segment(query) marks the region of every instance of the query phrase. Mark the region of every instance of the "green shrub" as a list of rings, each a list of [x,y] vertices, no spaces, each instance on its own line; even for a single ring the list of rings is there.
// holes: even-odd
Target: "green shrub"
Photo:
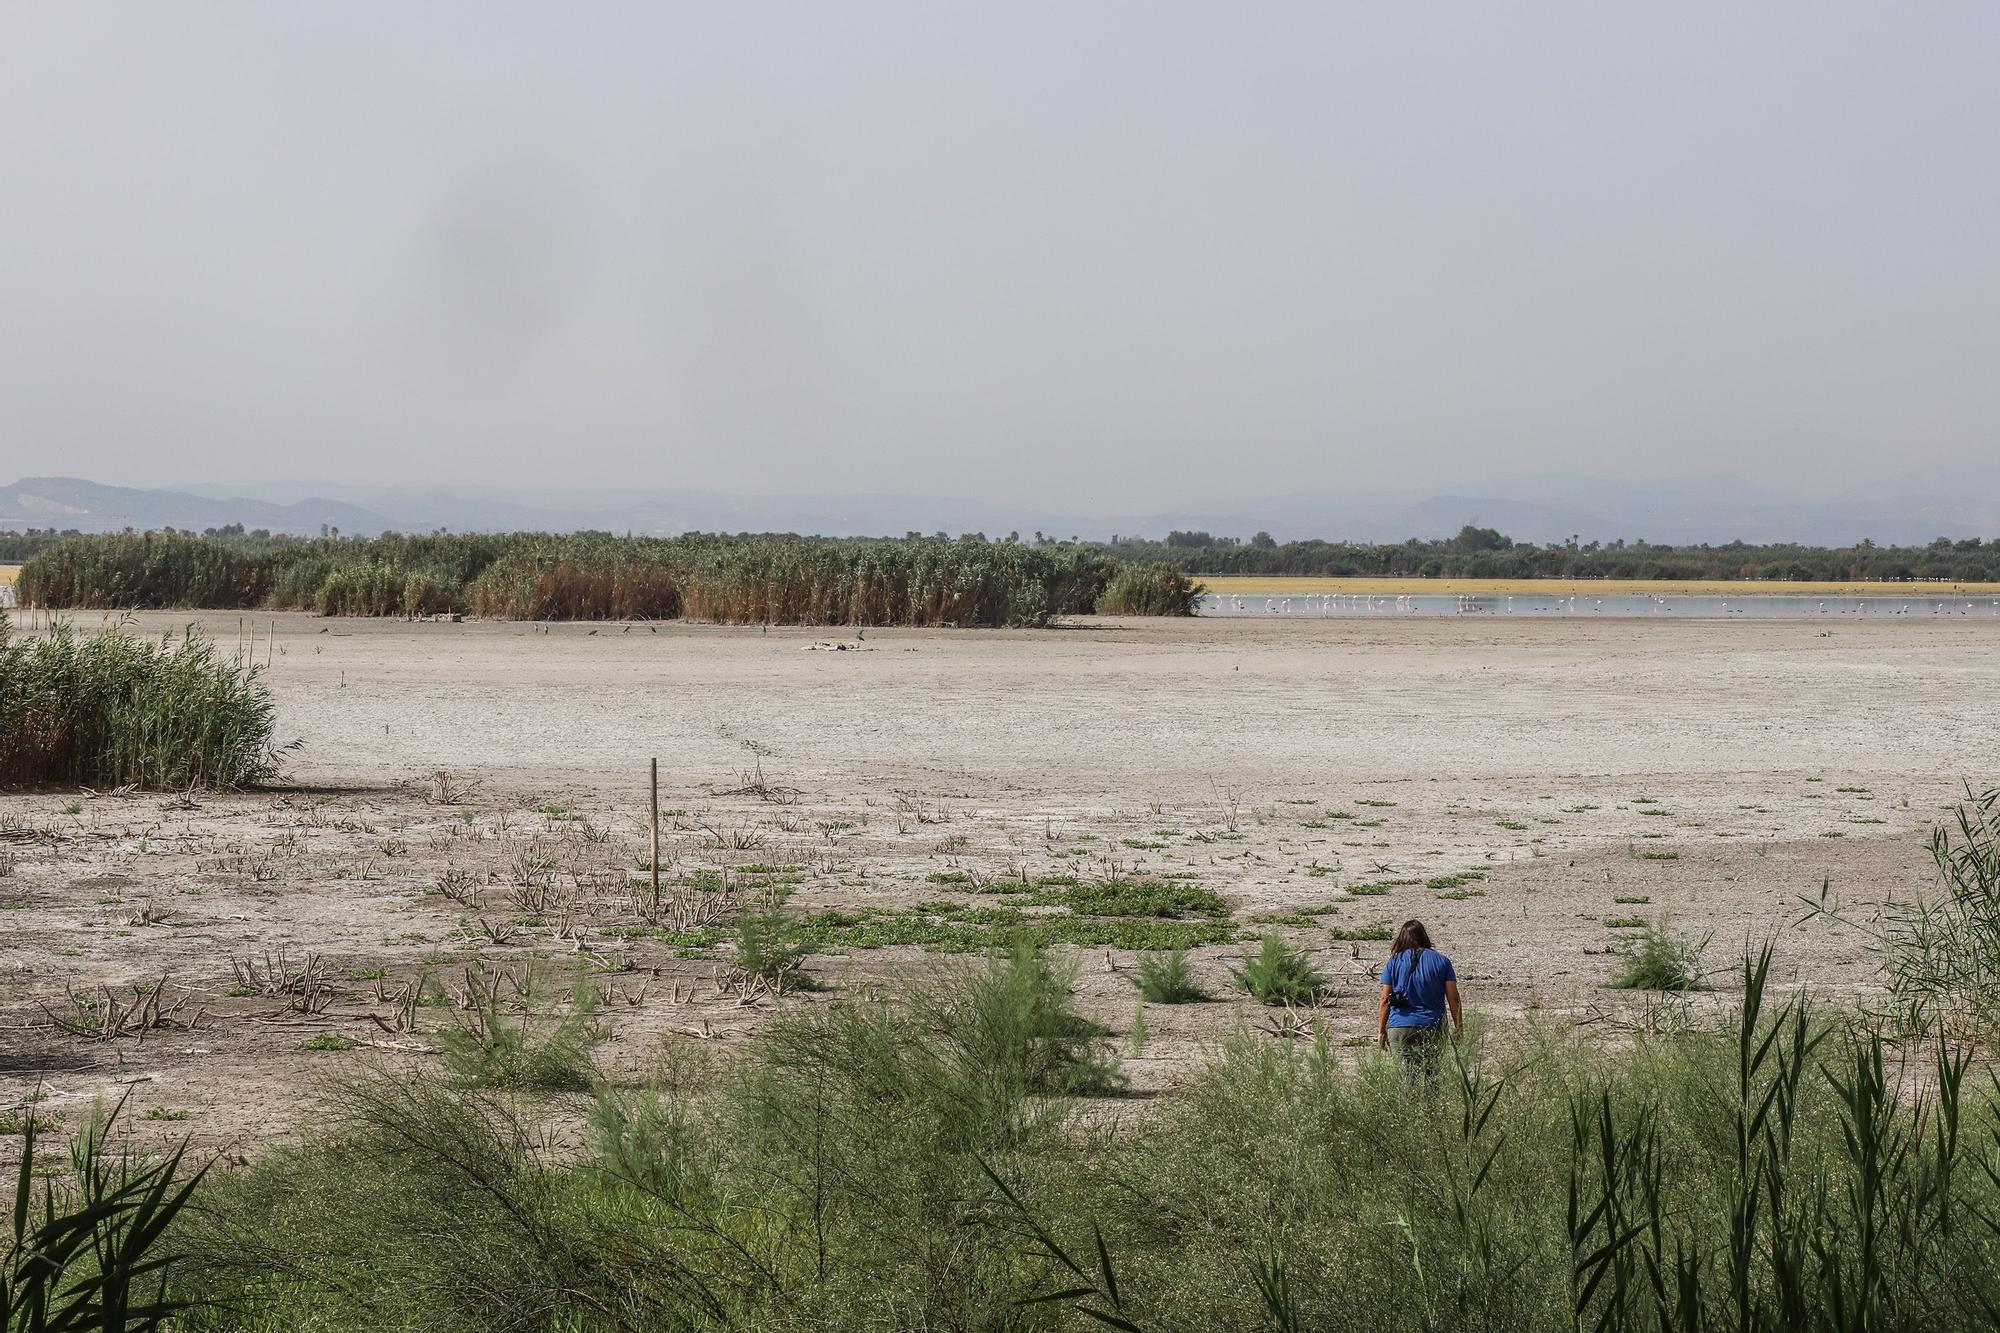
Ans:
[[[1171,1004],[1195,1003],[1207,1000],[1209,996],[1197,981],[1185,950],[1175,949],[1163,955],[1153,954],[1143,956],[1139,959],[1137,986],[1143,998],[1148,1002]]]
[[[1627,954],[1624,968],[1611,984],[1612,988],[1675,992],[1701,989],[1701,960],[1708,943],[1707,939],[1694,940],[1672,932],[1664,918],[1646,926],[1644,933],[1633,940]],[[1629,918],[1634,924],[1644,924],[1642,918]]]
[[[1119,1083],[1105,1028],[1077,1013],[1071,995],[1076,978],[1075,964],[1056,965],[1044,951],[1023,940],[1008,955],[992,955],[985,970],[951,993],[936,1017],[966,1066],[981,1080],[1008,1096],[1096,1094],[1116,1089]]]
[[[1241,988],[1265,1005],[1308,1005],[1316,1002],[1326,986],[1325,977],[1302,952],[1289,947],[1280,932],[1270,930],[1263,937],[1259,953],[1247,961],[1243,968],[1231,970]]]
[[[734,964],[745,976],[759,980],[775,989],[800,988],[798,972],[810,950],[795,918],[785,912],[743,912],[737,923]]]
[[[474,1005],[463,1024],[441,1033],[440,1044],[445,1068],[455,1080],[468,1087],[520,1090],[544,1093],[589,1091],[597,1079],[591,1051],[609,1035],[600,1020],[601,999],[594,987],[581,977],[574,983],[566,1012],[554,1016],[524,1013],[515,1018],[504,1011],[495,982],[482,983],[474,973]]]
[[[47,634],[31,640],[11,639],[6,615],[0,613],[0,786],[49,785],[108,787],[130,784],[149,789],[178,789],[196,785],[241,786],[273,775],[279,755],[271,746],[275,711],[258,669],[222,661],[209,641],[192,632],[183,640],[135,638],[113,630],[88,635],[62,620]]]

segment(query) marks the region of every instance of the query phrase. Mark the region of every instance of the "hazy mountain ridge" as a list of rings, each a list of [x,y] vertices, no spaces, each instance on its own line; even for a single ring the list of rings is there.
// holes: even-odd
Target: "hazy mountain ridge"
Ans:
[[[1282,540],[1313,538],[1377,543],[1449,535],[1468,522],[1537,543],[1620,539],[1682,544],[1747,542],[1845,545],[1867,538],[1882,544],[1924,543],[1936,537],[2000,537],[2000,474],[1973,468],[1939,480],[1929,495],[1889,488],[1803,503],[1732,477],[1707,477],[1636,483],[1575,476],[1526,477],[1467,491],[1417,490],[1222,502],[1162,514],[1116,517],[1063,515],[959,498],[880,495],[737,496],[686,490],[518,490],[490,487],[366,487],[329,483],[199,484],[180,490],[124,488],[70,478],[28,478],[0,490],[0,528],[52,527],[96,531],[169,527],[197,530],[234,523],[306,536],[335,527],[343,533],[598,529],[660,536],[688,531],[791,531],[843,537],[941,531],[1107,538],[1115,534],[1161,537],[1177,527],[1239,537],[1266,530]]]
[[[242,496],[215,498],[175,490],[114,487],[69,477],[27,478],[0,490],[0,528],[51,527],[95,532],[168,527],[197,530],[234,523],[279,532],[318,534],[322,525],[358,532],[381,531],[381,516],[351,504],[316,498],[285,505]]]

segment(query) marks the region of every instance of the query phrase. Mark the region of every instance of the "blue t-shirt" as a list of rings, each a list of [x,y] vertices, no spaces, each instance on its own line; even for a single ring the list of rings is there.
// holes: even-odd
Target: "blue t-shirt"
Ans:
[[[1395,954],[1384,964],[1379,975],[1381,983],[1391,988],[1391,1003],[1388,1023],[1389,1027],[1438,1027],[1443,1025],[1447,1008],[1445,989],[1447,983],[1455,981],[1455,973],[1449,958],[1434,949],[1412,949]],[[1398,1003],[1399,992],[1409,1003]]]

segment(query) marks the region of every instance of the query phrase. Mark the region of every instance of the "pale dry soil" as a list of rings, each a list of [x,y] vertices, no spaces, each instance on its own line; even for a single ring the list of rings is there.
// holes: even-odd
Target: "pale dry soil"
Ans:
[[[1125,1067],[1142,1103],[1235,1026],[1272,1024],[1230,981],[1268,917],[1332,907],[1280,927],[1335,979],[1314,1021],[1338,1044],[1366,1044],[1383,944],[1329,937],[1420,916],[1456,963],[1469,1004],[1500,1031],[1564,1022],[1605,1041],[1666,1020],[1647,997],[1610,989],[1628,916],[1711,937],[1716,986],[1694,1009],[1727,1005],[1730,965],[1747,940],[1775,936],[1782,981],[1845,997],[1877,989],[1876,965],[1859,931],[1806,917],[1824,884],[1855,911],[1932,886],[1928,829],[1964,788],[1995,778],[1990,709],[2000,685],[2000,626],[1959,624],[1668,621],[1097,621],[1041,632],[872,631],[336,621],[284,615],[254,622],[284,740],[299,739],[284,785],[240,794],[0,794],[0,1114],[29,1104],[67,1129],[126,1088],[140,1135],[243,1156],[310,1123],[323,1085],[371,1062],[429,1062],[474,969],[517,978],[537,967],[542,998],[584,974],[609,1000],[601,1064],[616,1080],[642,1080],[668,1042],[735,1051],[773,1014],[854,994],[892,994],[921,974],[982,963],[909,946],[811,957],[804,972],[823,989],[743,1001],[727,989],[731,945],[646,933],[647,760],[659,759],[666,882],[724,872],[743,898],[798,911],[900,909],[928,900],[992,907],[1025,877],[1182,877],[1221,894],[1240,933],[1195,955],[1211,1003],[1146,1007],[1147,1044]],[[1068,948],[1082,1004],[1130,1050],[1137,954]],[[68,1031],[88,1003],[161,983],[172,1014],[143,1036],[95,1040]],[[293,968],[316,955],[333,985],[311,1014],[234,971],[282,955]],[[234,615],[196,617],[232,654],[250,630]],[[399,1017],[396,994],[427,974],[425,1003]],[[187,614],[142,616],[135,633],[179,629]],[[340,1051],[302,1048],[325,1033],[361,1043]],[[1346,889],[1409,880],[1367,897]],[[1422,882],[1471,871],[1455,888]]]

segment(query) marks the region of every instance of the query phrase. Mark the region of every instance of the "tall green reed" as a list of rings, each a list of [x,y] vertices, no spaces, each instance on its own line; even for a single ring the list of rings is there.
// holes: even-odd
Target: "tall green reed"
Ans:
[[[272,747],[275,709],[257,668],[223,660],[211,642],[195,633],[148,640],[115,629],[89,634],[60,619],[47,634],[30,639],[12,637],[6,617],[0,613],[0,787],[47,784],[164,789],[196,785],[239,786],[271,776],[282,753]]]

